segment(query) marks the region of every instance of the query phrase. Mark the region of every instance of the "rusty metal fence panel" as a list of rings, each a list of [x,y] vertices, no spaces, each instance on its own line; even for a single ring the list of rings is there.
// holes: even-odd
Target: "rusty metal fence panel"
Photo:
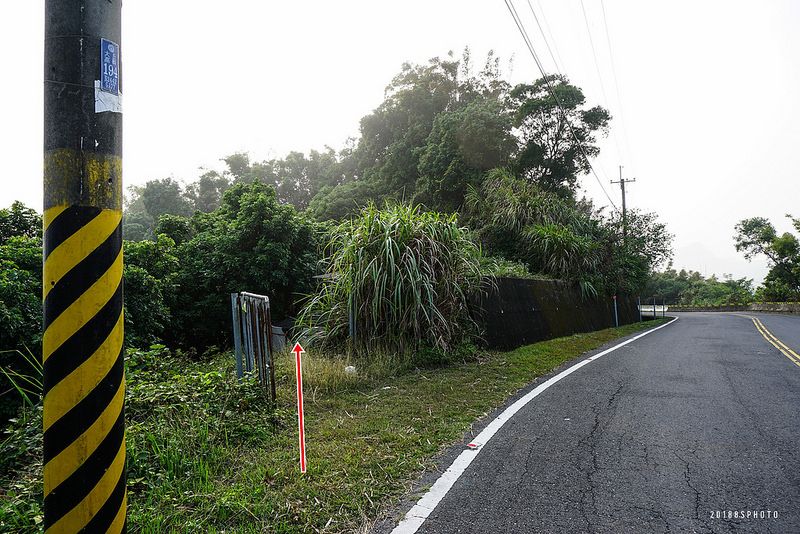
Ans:
[[[271,323],[270,304],[267,296],[244,292],[230,294],[231,300],[232,316],[237,375],[241,379],[245,373],[256,373],[262,386],[268,391],[272,399],[276,399],[276,393],[272,338],[273,330]]]

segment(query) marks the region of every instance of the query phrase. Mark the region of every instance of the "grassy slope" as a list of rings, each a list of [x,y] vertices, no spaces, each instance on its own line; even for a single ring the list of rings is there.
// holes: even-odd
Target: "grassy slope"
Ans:
[[[505,353],[491,353],[477,361],[415,371],[380,380],[360,380],[333,372],[310,354],[307,367],[306,416],[308,473],[299,474],[292,373],[288,360],[279,367],[279,405],[273,413],[266,407],[256,384],[235,384],[229,355],[176,372],[171,359],[132,368],[129,374],[130,389],[128,434],[130,491],[129,526],[132,531],[274,532],[353,531],[363,528],[389,507],[393,506],[423,470],[432,467],[437,453],[461,438],[474,422],[520,388],[564,362],[616,338],[658,323],[651,322],[542,342]],[[25,525],[37,514],[30,506],[32,492],[41,492],[35,483],[36,469],[26,471],[27,481],[16,478],[16,494],[0,495],[0,529]]]

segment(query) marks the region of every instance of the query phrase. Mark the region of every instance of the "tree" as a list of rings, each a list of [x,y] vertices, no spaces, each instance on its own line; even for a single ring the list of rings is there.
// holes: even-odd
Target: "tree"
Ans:
[[[35,356],[40,353],[39,345],[41,340],[42,248],[40,237],[30,237],[26,235],[15,235],[8,238],[0,247],[0,350],[30,350]]]
[[[274,320],[279,320],[295,313],[294,303],[298,295],[310,291],[317,268],[317,224],[297,212],[294,207],[279,203],[274,188],[259,182],[235,184],[224,194],[220,208],[210,214],[197,213],[190,219],[195,235],[178,246],[176,256],[180,258],[180,267],[175,277],[175,283],[180,289],[170,305],[175,344],[202,349],[211,345],[222,346],[230,336],[230,293],[244,291],[269,295]]]
[[[124,202],[122,223],[123,239],[127,241],[140,241],[153,238],[153,234],[155,222],[153,218],[147,211],[140,193],[140,187],[136,186],[130,186]]]
[[[192,219],[176,215],[162,215],[159,219],[155,232],[159,236],[164,235],[172,239],[176,245],[180,245],[190,240],[197,233],[195,228],[192,223]]]
[[[627,241],[623,239],[619,213],[606,218],[587,201],[578,201],[544,189],[538,183],[514,176],[508,169],[496,169],[489,172],[481,188],[472,188],[467,196],[467,219],[490,254],[525,263],[531,272],[578,283],[585,295],[608,294],[636,294],[642,289],[651,273],[671,257],[672,236],[654,214],[629,210],[630,235]]]
[[[41,236],[42,230],[42,223],[41,216],[34,210],[25,206],[22,202],[16,201],[8,208],[0,209],[0,245],[5,244],[11,237],[18,236],[23,236],[31,238],[36,238]]]
[[[323,152],[312,150],[308,156],[299,152],[290,152],[284,159],[278,159],[270,161],[275,177],[275,185],[278,199],[282,202],[292,204],[298,209],[306,209],[312,199],[322,188],[335,186],[342,182],[337,154],[329,148]]]
[[[551,76],[512,88],[502,77],[498,60],[490,53],[483,68],[476,73],[472,67],[470,54],[467,49],[461,57],[434,58],[424,65],[405,64],[387,88],[383,103],[370,114],[360,119],[361,136],[353,150],[340,158],[339,185],[321,188],[309,203],[315,214],[325,218],[339,217],[342,205],[347,206],[346,215],[372,201],[380,203],[387,199],[421,203],[429,209],[451,212],[461,210],[468,187],[480,186],[490,169],[508,166],[517,177],[536,183],[541,190],[569,199],[574,197],[579,176],[591,170],[588,158],[598,155],[597,136],[606,133],[611,115],[600,106],[589,107],[581,90],[562,76]],[[352,187],[351,182],[363,182]]]
[[[123,223],[123,239],[131,241],[138,241],[154,239],[156,223],[162,215],[177,215],[186,217],[192,214],[196,201],[202,203],[210,199],[205,196],[199,199],[199,186],[185,193],[179,182],[171,178],[166,178],[159,180],[151,180],[142,186],[129,186],[124,208]],[[212,182],[214,177],[208,177]]]
[[[249,182],[253,181],[252,167],[250,163],[250,159],[248,153],[235,153],[223,159],[228,167],[228,172],[233,178],[233,182]]]
[[[354,149],[341,153],[336,186],[323,187],[310,204],[315,214],[325,219],[352,214],[371,201],[381,203],[386,199],[405,201],[412,199],[422,202],[429,208],[451,211],[461,205],[468,184],[478,182],[483,172],[504,162],[515,148],[509,137],[510,125],[504,108],[509,85],[501,78],[498,60],[490,53],[483,68],[477,72],[473,71],[469,51],[465,50],[461,58],[457,60],[451,52],[447,58],[434,58],[424,65],[405,64],[386,89],[384,101],[375,110],[360,120],[361,135]]]
[[[758,292],[759,299],[774,301],[787,301],[800,300],[800,242],[797,237],[788,232],[778,235],[774,227],[767,219],[760,217],[741,220],[735,227],[736,233],[734,237],[736,250],[743,253],[745,258],[749,260],[758,256],[765,256],[770,264],[770,270]],[[800,233],[800,220],[787,215],[796,230]]]
[[[185,197],[181,184],[172,178],[166,178],[157,180],[150,180],[142,187],[137,190],[142,199],[143,204],[147,212],[155,221],[162,215],[167,214],[187,216],[192,215],[193,209],[191,202]]]
[[[172,239],[162,233],[154,240],[125,243],[125,262],[123,274],[125,285],[124,297],[125,313],[125,346],[144,348],[165,338],[173,338],[169,329],[171,325],[171,306],[179,289],[176,279],[180,264],[175,243]]]
[[[699,272],[682,270],[678,273],[670,267],[662,272],[654,272],[649,279],[643,294],[647,296],[655,296],[666,299],[666,303],[691,306],[709,306],[746,305],[753,301],[753,281],[747,278],[735,279],[726,273],[721,281],[714,275],[706,279]]]
[[[621,293],[634,294],[641,292],[647,282],[650,275],[671,260],[673,235],[668,232],[665,224],[659,222],[656,214],[629,208],[627,215],[627,238],[622,233],[622,216],[620,212],[614,212],[606,224],[606,229],[610,246],[607,250],[606,265],[606,283],[610,290]]]
[[[579,283],[587,294],[595,294],[602,289],[598,276],[601,267],[602,251],[597,234],[602,233],[599,224],[576,202],[544,190],[537,184],[514,176],[508,169],[496,169],[491,171],[481,187],[471,189],[467,196],[468,221],[475,230],[485,248],[492,254],[525,263],[532,272]]]
[[[361,138],[353,156],[358,159],[360,175],[367,179],[380,179],[383,193],[399,198],[404,196],[410,198],[414,192],[418,175],[419,153],[416,149],[424,145],[437,115],[453,106],[457,100],[458,90],[458,63],[452,56],[448,59],[433,58],[427,65],[404,64],[401,71],[387,87],[385,100],[373,113],[361,119]]]
[[[251,162],[248,153],[237,153],[224,158],[228,168],[223,178],[230,177],[233,183],[247,183],[258,182],[275,187],[277,198],[280,202],[293,205],[299,210],[307,208],[310,201],[321,189],[333,187],[344,181],[342,174],[343,168],[338,154],[328,146],[324,152],[313,150],[307,155],[293,150],[284,158],[267,160],[260,162]],[[200,182],[196,182],[187,186],[187,191],[192,191]],[[202,209],[207,212],[212,210]]]
[[[721,304],[732,305],[746,305],[753,301],[753,280],[746,278],[735,279],[729,274],[723,274],[723,281],[718,284],[724,287]]]
[[[579,88],[570,84],[564,75],[549,75],[531,84],[519,84],[510,91],[510,106],[514,114],[513,126],[520,132],[520,147],[513,166],[515,173],[537,183],[546,191],[557,193],[562,196],[570,196],[576,191],[578,175],[589,172],[591,168],[587,157],[595,157],[600,149],[595,145],[597,132],[604,133],[612,116],[599,105],[587,109],[584,95]]]
[[[421,150],[418,167],[420,177],[415,200],[422,202],[430,209],[447,212],[452,212],[461,209],[468,187],[479,185],[488,170],[506,165],[517,146],[512,135],[510,117],[499,100],[490,98],[477,98],[462,108],[441,113],[436,117],[432,130]]]
[[[40,353],[39,345],[41,340],[42,250],[42,222],[40,214],[16,200],[10,208],[0,210],[0,350],[18,349],[23,350],[27,348],[36,356]]]
[[[656,271],[651,274],[643,291],[643,296],[646,298],[650,296],[659,296],[665,299],[668,303],[675,304],[692,304],[686,301],[689,291],[693,283],[692,278],[696,277],[696,280],[702,280],[700,273],[683,270],[676,272],[670,264],[663,272]]]
[[[10,208],[0,210],[0,368],[26,375],[35,375],[35,371],[23,355],[30,355],[35,360],[41,357],[42,285],[42,256],[41,219],[40,215],[20,202],[14,202]],[[5,375],[0,372],[0,425],[13,414],[20,400],[10,395],[3,395],[12,389]]]
[[[155,343],[159,343],[163,337],[170,317],[170,311],[166,304],[161,286],[161,282],[142,268],[132,264],[126,264],[124,268],[123,277],[125,283],[124,312],[125,334],[125,347],[146,348]]]
[[[219,207],[224,192],[229,188],[231,184],[228,178],[220,175],[215,171],[208,171],[203,174],[194,182],[188,184],[185,190],[185,196],[190,202],[195,210],[208,213],[213,211]],[[179,212],[172,215],[181,215]]]
[[[371,199],[380,197],[373,182],[365,180],[358,180],[344,183],[334,187],[327,186],[322,188],[319,194],[314,197],[309,204],[308,211],[311,216],[320,221],[341,220],[356,213],[365,205],[369,203]]]

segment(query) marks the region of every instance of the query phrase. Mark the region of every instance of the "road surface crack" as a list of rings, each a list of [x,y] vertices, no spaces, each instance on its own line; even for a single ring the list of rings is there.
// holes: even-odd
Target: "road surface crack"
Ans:
[[[694,519],[700,521],[700,493],[693,483],[691,471],[690,462],[676,452],[672,452],[680,462],[684,464],[684,476],[687,486],[693,491],[695,498],[695,506]],[[696,457],[697,445],[696,443],[694,449],[689,453]]]
[[[587,532],[595,532],[595,526],[591,521],[587,507],[587,498],[590,503],[594,518],[599,519],[600,515],[597,504],[595,475],[601,469],[598,457],[598,444],[603,432],[613,418],[616,408],[617,399],[625,386],[625,382],[621,382],[618,387],[609,398],[604,408],[601,401],[592,405],[592,411],[594,415],[594,422],[591,430],[588,435],[580,441],[578,449],[581,450],[583,445],[588,445],[591,458],[591,462],[587,469],[583,467],[579,459],[578,464],[579,469],[585,473],[587,487],[581,490],[579,502],[579,509],[582,517],[586,523]]]

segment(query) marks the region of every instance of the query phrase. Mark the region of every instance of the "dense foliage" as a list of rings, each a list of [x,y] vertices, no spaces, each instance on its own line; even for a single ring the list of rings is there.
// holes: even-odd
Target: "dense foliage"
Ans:
[[[590,170],[589,158],[598,155],[597,138],[607,133],[611,118],[607,110],[587,103],[582,91],[560,75],[513,86],[504,80],[498,59],[490,53],[483,65],[476,69],[467,50],[462,57],[434,58],[424,65],[405,64],[386,89],[384,101],[360,122],[361,135],[339,151],[290,152],[285,158],[254,162],[245,154],[234,154],[224,159],[226,170],[219,174],[211,170],[183,188],[172,179],[158,180],[130,190],[125,235],[152,238],[159,233],[167,233],[180,245],[193,233],[184,221],[188,209],[206,213],[219,207],[224,191],[236,184],[261,183],[274,187],[278,202],[295,206],[319,221],[348,219],[369,203],[406,202],[434,212],[458,214],[459,223],[472,229],[489,255],[523,264],[532,275],[565,279],[581,285],[585,295],[640,292],[649,274],[670,259],[671,236],[653,214],[630,210],[628,239],[623,239],[619,213],[608,213],[577,197],[580,176]]]
[[[15,202],[8,208],[0,210],[0,368],[6,372],[0,372],[0,424],[10,417],[20,402],[11,383],[5,373],[29,375],[35,371],[28,362],[28,358],[40,358],[41,326],[42,261],[42,221],[38,213],[19,202]]]
[[[587,156],[599,155],[599,148],[595,145],[597,132],[605,132],[611,117],[608,111],[599,106],[586,109],[584,95],[580,89],[570,84],[564,75],[552,75],[540,79],[531,84],[519,84],[510,93],[510,107],[513,113],[513,125],[520,133],[520,143],[514,162],[514,169],[517,174],[537,183],[546,191],[559,193],[563,196],[569,196],[576,191],[579,174],[590,172],[591,167]]]
[[[325,263],[327,276],[318,292],[308,302],[299,320],[305,331],[305,337],[312,342],[319,340],[321,345],[342,343],[349,336],[356,349],[407,353],[425,346],[445,351],[469,340],[477,333],[468,311],[469,297],[479,291],[482,283],[480,250],[470,237],[466,228],[459,227],[455,216],[422,211],[417,207],[395,203],[381,210],[370,204],[354,219],[344,222],[332,230]]]
[[[788,232],[779,235],[773,225],[766,218],[756,217],[740,221],[736,226],[735,242],[737,251],[743,252],[746,259],[750,260],[757,256],[766,257],[770,265],[770,269],[761,287],[757,290],[756,295],[759,300],[766,301],[800,301],[800,241],[798,237]],[[800,232],[800,220],[787,215],[796,231]]]
[[[467,217],[486,249],[497,255],[521,262],[531,271],[578,283],[587,296],[602,293],[637,293],[646,281],[649,273],[671,257],[671,236],[653,215],[632,210],[628,214],[629,236],[623,240],[619,216],[605,217],[589,203],[544,190],[537,182],[516,177],[507,169],[496,169],[489,172],[481,188],[471,188],[467,196]]]
[[[256,181],[248,184],[238,183],[226,189],[217,208],[209,213],[197,211],[190,217],[173,214],[162,214],[153,230],[157,237],[152,241],[128,242],[126,246],[126,299],[128,339],[135,346],[145,346],[162,339],[173,346],[203,351],[211,345],[222,346],[227,343],[230,330],[230,293],[246,291],[269,295],[274,318],[278,320],[296,312],[296,299],[311,289],[317,261],[318,225],[288,205],[278,202],[274,188]]]
[[[402,208],[430,225],[435,220],[460,228],[465,227],[493,260],[479,260],[485,273],[565,279],[580,285],[586,295],[639,292],[650,273],[670,257],[671,236],[653,214],[630,211],[628,239],[623,239],[618,213],[608,213],[577,197],[580,175],[590,170],[587,158],[598,154],[597,137],[607,133],[611,118],[604,108],[588,105],[582,91],[560,75],[513,86],[503,79],[499,59],[491,55],[476,69],[467,50],[462,57],[435,58],[422,65],[405,64],[388,86],[382,103],[360,121],[360,135],[339,152],[329,149],[252,162],[247,154],[237,153],[224,158],[225,171],[204,171],[196,180],[185,185],[170,177],[128,188],[123,225],[125,240],[126,326],[128,346],[144,346],[162,340],[174,347],[201,349],[226,343],[229,326],[228,293],[243,290],[269,294],[276,319],[297,314],[298,294],[312,291],[319,243],[330,241],[329,258],[347,252],[333,249],[357,240],[361,215],[352,224],[345,221],[365,207],[391,202],[396,216]],[[0,217],[0,237],[3,241],[3,312],[9,317],[0,341],[11,348],[38,343],[38,299],[41,269],[38,259],[40,224],[36,213],[16,203]],[[340,220],[328,237],[319,221]],[[432,343],[441,346],[450,345],[449,335]],[[466,248],[466,230],[459,237]]]
[[[584,154],[597,154],[596,133],[605,133],[610,117],[601,107],[587,108],[582,91],[560,76],[512,87],[503,79],[498,59],[491,54],[478,72],[474,71],[469,53],[460,58],[433,59],[426,65],[405,65],[388,87],[384,102],[361,121],[361,136],[353,149],[343,156],[346,161],[352,161],[338,186],[323,191],[309,203],[312,211],[320,219],[344,217],[369,201],[412,199],[435,211],[450,212],[461,210],[468,187],[482,184],[487,171],[509,165],[515,174],[540,185],[544,190],[570,196],[576,192],[578,175],[589,168]],[[548,83],[566,112],[561,112],[556,101],[546,90]],[[572,124],[574,132],[565,127],[565,118]],[[575,141],[576,137],[584,144],[583,152]]]
[[[643,293],[643,300],[655,296],[660,303],[663,298],[669,304],[707,307],[731,305],[745,305],[750,303],[754,300],[752,280],[744,278],[734,279],[727,274],[721,281],[715,275],[705,278],[699,272],[682,270],[678,272],[670,268],[662,272],[653,273]]]
[[[176,347],[201,350],[213,345],[225,345],[230,331],[230,293],[244,290],[270,295],[273,317],[280,319],[295,312],[297,297],[311,290],[317,262],[318,225],[296,211],[292,206],[279,203],[272,187],[256,182],[249,184],[237,184],[226,190],[218,208],[209,213],[197,211],[191,218],[173,214],[161,214],[152,240],[125,241],[124,281],[126,346],[144,347],[163,340]],[[0,349],[30,350],[39,355],[41,336],[41,291],[42,267],[41,220],[33,211],[16,204],[9,210],[0,210],[0,228],[12,236],[0,242]],[[0,354],[0,364],[7,364],[11,356]]]
[[[269,295],[274,320],[278,320],[297,312],[295,304],[299,296],[311,290],[317,264],[318,225],[306,217],[297,213],[293,206],[279,203],[273,188],[257,181],[250,184],[236,184],[223,195],[221,206],[209,215],[198,211],[189,221],[189,236],[184,235],[184,226],[171,224],[181,232],[173,238],[181,243],[175,251],[180,260],[174,280],[178,288],[170,305],[172,316],[172,329],[164,338],[179,346],[186,346],[202,349],[211,345],[221,346],[227,342],[230,330],[230,293],[245,291]]]
[[[128,190],[123,227],[125,240],[153,239],[165,216],[191,217],[195,212],[211,213],[222,206],[225,192],[235,185],[248,185],[255,182],[274,187],[276,199],[283,204],[290,204],[299,209],[306,208],[310,200],[322,189],[328,190],[342,181],[342,174],[351,162],[343,160],[347,151],[336,154],[331,148],[324,152],[311,151],[308,155],[293,151],[282,159],[274,159],[261,162],[251,162],[247,154],[237,153],[224,158],[226,169],[222,174],[215,171],[207,171],[194,181],[184,186],[172,178],[148,181],[144,186],[131,186]]]
[[[274,186],[278,200],[309,211],[318,220],[341,219],[353,214],[372,201],[380,204],[387,199],[420,203],[434,212],[460,212],[469,186],[480,186],[489,170],[507,166],[516,175],[539,186],[543,190],[569,199],[577,192],[579,176],[589,170],[588,158],[598,154],[597,136],[606,134],[611,117],[601,106],[589,107],[581,90],[562,76],[553,76],[513,87],[503,79],[499,60],[490,53],[481,69],[475,69],[468,50],[460,57],[433,58],[425,65],[405,64],[386,89],[384,102],[360,121],[360,136],[339,151],[290,152],[286,157],[254,162],[245,154],[234,154],[223,159],[227,168],[221,174],[210,170],[184,188],[171,177],[130,188],[126,214],[126,239],[151,239],[161,214],[189,215],[192,210],[211,212],[220,205],[223,192],[234,184],[256,181]]]
[[[162,234],[154,241],[126,242],[124,250],[124,266],[125,336],[127,345],[135,347],[147,347],[162,340],[167,334],[172,321],[172,312],[170,306],[174,303],[178,289],[176,275],[180,267],[175,242],[168,236]]]
[[[253,446],[273,436],[275,415],[269,408],[265,393],[256,379],[236,380],[224,364],[192,363],[177,357],[162,345],[154,345],[149,351],[127,350],[125,357],[126,383],[126,432],[129,521],[140,527],[142,515],[165,493],[171,498],[176,479],[192,487],[202,478],[200,472],[218,459],[225,460],[224,469],[230,468],[230,460],[221,454],[232,441],[242,447]],[[42,519],[42,403],[24,408],[5,430],[0,446],[0,532],[35,532]],[[230,455],[240,454],[240,450],[232,449]],[[143,500],[145,494],[151,502]]]

